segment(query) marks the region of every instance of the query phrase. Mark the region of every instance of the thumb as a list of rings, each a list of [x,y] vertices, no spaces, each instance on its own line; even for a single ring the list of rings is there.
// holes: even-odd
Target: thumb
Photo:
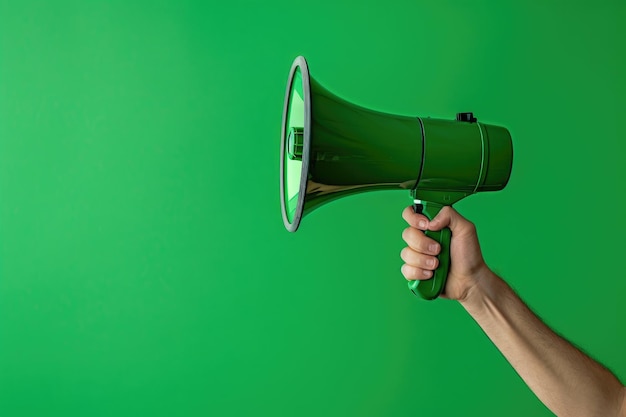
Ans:
[[[440,230],[448,226],[454,234],[462,234],[465,232],[471,232],[476,229],[472,223],[466,219],[453,208],[450,206],[444,206],[441,210],[429,224],[429,230],[436,231]]]

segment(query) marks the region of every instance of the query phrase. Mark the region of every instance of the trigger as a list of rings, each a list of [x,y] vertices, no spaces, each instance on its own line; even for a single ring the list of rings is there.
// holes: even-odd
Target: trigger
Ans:
[[[421,200],[416,199],[414,200],[413,209],[414,213],[421,214],[423,213],[423,209],[424,207],[422,203],[421,204]]]

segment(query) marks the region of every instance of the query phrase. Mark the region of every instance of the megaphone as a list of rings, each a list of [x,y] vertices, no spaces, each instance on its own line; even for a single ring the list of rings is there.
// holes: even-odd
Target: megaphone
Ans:
[[[511,136],[507,128],[478,122],[472,113],[459,113],[454,120],[433,119],[428,117],[412,117],[382,113],[353,104],[331,93],[310,76],[308,65],[304,57],[299,56],[294,61],[289,74],[283,110],[280,157],[280,192],[282,217],[285,226],[291,233],[297,230],[303,217],[324,204],[343,197],[367,191],[396,189],[409,191],[414,201],[414,211],[423,213],[430,219],[434,218],[443,206],[451,205],[476,192],[501,190],[505,187],[511,174],[513,153]],[[439,232],[427,231],[427,235],[440,243],[439,265],[430,279],[422,281],[410,281],[408,285],[411,291],[425,299],[436,299],[444,289],[450,263],[450,230],[447,228]]]

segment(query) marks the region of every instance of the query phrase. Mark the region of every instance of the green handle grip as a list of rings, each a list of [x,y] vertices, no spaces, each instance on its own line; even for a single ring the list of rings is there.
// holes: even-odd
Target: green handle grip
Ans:
[[[417,280],[408,282],[409,289],[415,294],[427,300],[431,300],[436,298],[444,291],[450,264],[450,253],[451,231],[447,227],[439,231],[425,231],[425,235],[436,241],[440,244],[441,249],[438,256],[439,264],[437,268],[434,272],[433,277],[427,280]],[[436,204],[424,202],[422,210],[421,205],[415,205],[414,210],[418,213],[422,213],[431,220],[436,216],[443,206]]]

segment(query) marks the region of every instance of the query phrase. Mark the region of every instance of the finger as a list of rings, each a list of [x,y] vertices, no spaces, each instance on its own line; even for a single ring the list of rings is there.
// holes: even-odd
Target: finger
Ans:
[[[408,244],[410,248],[414,250],[425,254],[436,255],[440,252],[440,245],[434,240],[428,237],[421,231],[413,227],[409,227],[403,230],[402,236],[403,240]]]
[[[441,210],[429,224],[429,230],[436,231],[440,230],[448,226],[454,234],[462,234],[465,232],[471,232],[475,230],[475,225],[466,219],[453,208],[449,206],[445,206]]]
[[[412,207],[413,206],[409,206],[404,209],[402,215],[403,219],[410,225],[421,230],[427,230],[429,222],[428,218],[421,214],[415,213]]]
[[[434,256],[429,255],[417,252],[412,249],[406,246],[401,252],[400,256],[403,261],[409,265],[423,269],[429,270],[433,270],[437,268],[439,260]]]
[[[429,270],[425,270],[412,266],[413,265],[404,264],[401,269],[403,276],[408,280],[423,280],[431,278],[433,274],[433,272]]]

